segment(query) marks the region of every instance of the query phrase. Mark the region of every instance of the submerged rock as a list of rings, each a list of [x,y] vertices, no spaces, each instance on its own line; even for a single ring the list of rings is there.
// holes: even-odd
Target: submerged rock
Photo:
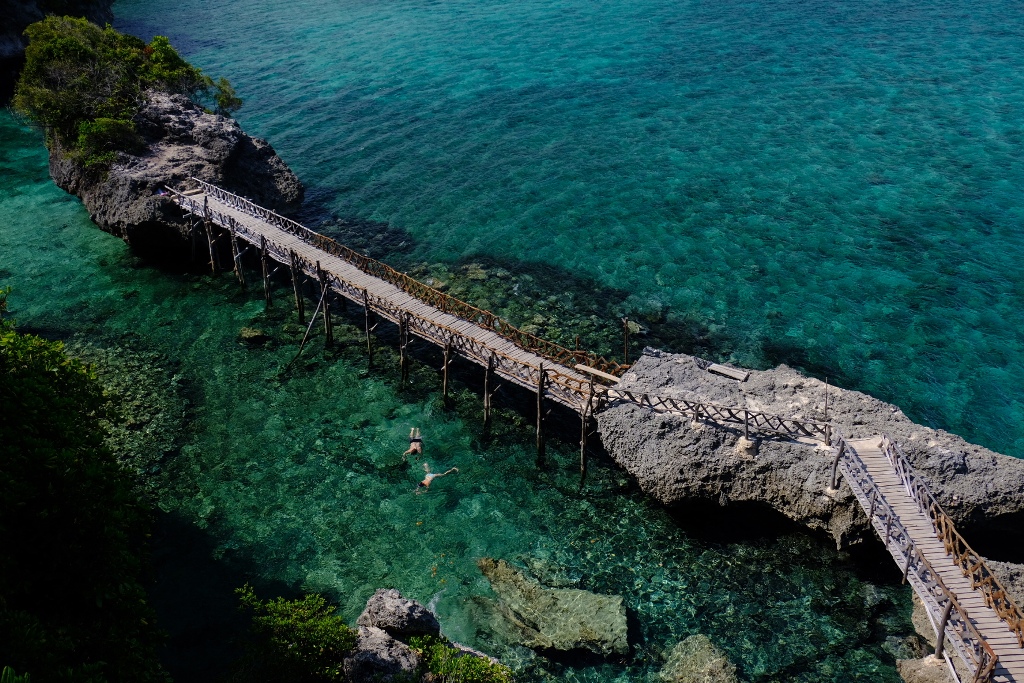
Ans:
[[[694,634],[679,642],[669,653],[665,664],[659,673],[659,679],[667,683],[738,683],[735,666],[722,651],[713,644],[708,637],[702,634]]]
[[[359,626],[374,627],[382,629],[393,636],[402,637],[421,635],[438,635],[440,631],[440,624],[434,615],[418,602],[404,598],[396,589],[379,589],[371,596],[363,612],[356,621]]]
[[[419,656],[409,646],[394,638],[383,630],[375,627],[360,626],[358,638],[354,653],[345,659],[343,667],[347,680],[353,683],[385,683],[396,680],[409,680],[416,672],[420,664]]]
[[[242,327],[239,332],[239,339],[244,342],[251,344],[259,344],[270,340],[269,335],[261,329],[248,327]]]
[[[71,159],[56,145],[50,149],[50,173],[57,185],[81,198],[91,217],[101,228],[139,247],[155,248],[177,240],[178,230],[185,224],[178,209],[165,198],[157,195],[157,190],[165,185],[177,186],[192,176],[215,184],[273,210],[287,211],[298,207],[303,197],[303,188],[299,180],[267,142],[247,135],[233,119],[207,112],[186,97],[151,91],[135,122],[145,144],[146,150],[137,155],[122,152],[105,175],[89,171]]]
[[[741,442],[742,426],[722,426],[671,415],[655,414],[637,404],[615,404],[596,415],[602,442],[616,462],[634,476],[645,491],[669,507],[691,503],[745,502],[766,505],[807,528],[827,532],[841,548],[873,535],[863,512],[846,485],[828,493],[831,463],[829,453],[816,445],[756,432],[756,455]],[[1024,462],[966,442],[958,436],[915,424],[896,407],[859,392],[830,387],[828,417],[847,436],[856,439],[887,433],[895,439],[965,535],[972,531],[998,530],[1005,542],[1003,548],[1019,547],[1024,541],[1024,525],[1010,523],[1024,517]],[[620,382],[621,389],[753,409],[776,415],[822,421],[825,385],[783,365],[770,371],[751,371],[748,381],[740,382],[705,371],[692,356],[647,350]]]
[[[585,650],[604,656],[628,653],[627,624],[625,607],[621,596],[601,595],[578,589],[544,587],[504,561],[481,557],[478,566],[499,598],[498,606],[507,621],[508,631],[521,644],[534,649],[566,651]]]

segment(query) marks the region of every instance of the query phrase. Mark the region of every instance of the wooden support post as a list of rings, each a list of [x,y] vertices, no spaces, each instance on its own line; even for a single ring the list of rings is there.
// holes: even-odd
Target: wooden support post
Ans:
[[[892,512],[891,507],[889,513],[887,513],[886,518],[885,536],[883,540],[884,545],[888,548],[889,541],[889,537],[891,532],[892,522]]]
[[[826,376],[825,380],[824,393],[824,421],[827,422],[828,420],[828,379]]]
[[[215,242],[212,232],[212,225],[209,217],[208,198],[204,196],[204,227],[207,239],[210,259],[211,274],[217,275],[217,263]]]
[[[622,318],[624,335],[624,363],[627,364],[629,363],[629,321],[628,316]]]
[[[364,310],[365,324],[365,332],[369,366],[373,366],[373,352],[370,334],[370,306],[368,296],[368,292],[365,288],[363,291]]]
[[[408,343],[408,316],[405,314],[400,314],[399,321],[400,366],[401,381],[403,384],[407,381],[408,375],[408,357],[406,348]]]
[[[539,368],[537,387],[537,411],[536,434],[536,446],[537,450],[536,465],[539,469],[544,467],[545,453],[545,446],[543,430],[543,398],[545,387],[546,372],[542,362]]]
[[[325,331],[325,343],[328,347],[333,344],[333,327],[330,313],[329,300],[329,289],[326,276],[320,265],[319,261],[316,262],[316,269],[321,291],[321,298],[323,301],[323,311]]]
[[[245,279],[241,264],[241,255],[238,246],[236,233],[233,225],[229,230],[232,253],[232,258],[234,267],[234,271],[239,282],[242,288],[246,287]]]
[[[937,631],[937,640],[936,645],[935,656],[938,660],[943,658],[944,638],[945,640],[944,631],[949,619],[953,604],[953,600],[948,600],[946,605],[943,611]]]
[[[452,341],[450,337],[445,341],[443,360],[443,401],[446,408],[448,404],[449,365],[452,348]]]
[[[191,248],[191,260],[193,264],[196,262],[197,254],[196,224],[189,213],[188,219]]]
[[[832,465],[830,487],[833,491],[838,488],[837,475],[838,465],[844,453],[846,444],[845,440],[841,440],[837,450],[837,452]]]
[[[491,423],[491,410],[492,398],[490,385],[492,380],[492,375],[494,371],[495,361],[495,357],[493,353],[489,357],[485,372],[483,398],[483,426],[485,434],[489,434]]]
[[[749,411],[744,409],[744,439],[749,442]]]
[[[262,273],[265,297],[265,305],[269,308],[272,304],[272,292],[270,280],[269,260],[265,236],[261,235],[261,246],[260,244]]]
[[[911,564],[913,547],[912,543],[908,540],[905,550],[907,555],[906,562],[902,576],[902,584],[906,584]]]
[[[589,432],[590,416],[592,411],[592,407],[594,394],[594,385],[592,380],[589,385],[588,399],[581,416],[581,432],[580,455],[580,474],[581,476],[580,485],[583,486],[585,482],[588,468],[587,451],[587,443]]]
[[[293,286],[296,308],[298,316],[299,324],[304,324],[304,303],[301,290],[301,285],[299,279],[300,273],[297,264],[297,256],[293,250],[290,254],[290,268]]]

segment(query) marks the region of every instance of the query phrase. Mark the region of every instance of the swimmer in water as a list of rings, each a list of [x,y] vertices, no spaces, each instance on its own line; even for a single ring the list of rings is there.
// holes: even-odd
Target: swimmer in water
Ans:
[[[434,479],[440,477],[445,476],[453,472],[457,472],[459,471],[457,467],[450,468],[450,469],[443,473],[437,474],[430,471],[429,463],[424,462],[423,467],[426,474],[424,480],[417,484],[416,494],[424,493],[429,487]]]
[[[403,461],[407,461],[408,455],[413,454],[422,455],[422,440],[420,434],[420,430],[417,428],[412,428],[409,437],[410,445],[407,451],[403,452]]]

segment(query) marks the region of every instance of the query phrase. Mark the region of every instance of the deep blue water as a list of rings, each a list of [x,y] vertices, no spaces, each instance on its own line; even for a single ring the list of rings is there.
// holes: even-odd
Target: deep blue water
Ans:
[[[683,332],[658,340],[681,350],[699,333],[709,355],[758,368],[784,361],[899,404],[913,418],[1021,457],[1023,285],[1016,268],[1024,252],[1019,220],[1024,79],[1024,21],[1013,3],[807,2],[548,2],[121,0],[115,7],[117,26],[145,38],[162,33],[211,75],[229,77],[247,103],[237,116],[247,130],[269,139],[309,188],[308,220],[341,217],[389,225],[408,241],[374,253],[407,267],[499,262],[512,272],[545,273],[551,292],[573,284],[572,306],[588,309],[587,294],[616,293],[606,325],[627,314]],[[453,412],[440,409],[433,372],[415,371],[413,389],[398,389],[394,371],[366,372],[354,327],[336,358],[312,350],[302,371],[282,379],[278,371],[294,354],[281,307],[267,315],[258,294],[242,294],[228,279],[166,272],[138,263],[119,242],[93,229],[79,204],[48,183],[40,138],[5,115],[0,120],[0,278],[17,286],[12,303],[20,323],[56,335],[78,332],[96,343],[152,349],[167,356],[192,405],[181,448],[158,475],[159,507],[204,538],[211,561],[238,563],[256,582],[328,593],[351,619],[374,588],[388,584],[435,606],[451,635],[503,655],[533,680],[640,680],[658,669],[662,651],[690,633],[703,632],[723,647],[749,681],[897,680],[885,638],[907,634],[907,591],[885,586],[880,608],[873,587],[827,546],[800,536],[717,544],[690,537],[611,469],[596,467],[586,494],[576,490],[572,444],[552,444],[553,471],[533,471],[529,425],[508,416],[496,445],[479,441],[476,396],[460,395]],[[626,663],[564,668],[492,642],[474,598],[489,594],[473,560],[482,555],[551,563],[584,588],[623,594],[640,625],[636,655]],[[399,460],[412,425],[424,427],[431,465],[461,469],[425,497],[411,494],[417,475]],[[276,341],[261,350],[240,346],[236,334],[244,324],[269,329]]]

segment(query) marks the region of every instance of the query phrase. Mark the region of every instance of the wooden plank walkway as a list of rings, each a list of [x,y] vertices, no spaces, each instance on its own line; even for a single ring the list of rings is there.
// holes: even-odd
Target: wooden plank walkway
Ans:
[[[882,436],[848,442],[881,498],[872,498],[872,491],[855,472],[843,472],[886,547],[900,568],[906,567],[908,559],[907,539],[894,527],[897,523],[904,529],[913,545],[941,578],[941,583],[952,593],[974,627],[998,658],[990,680],[1000,682],[1024,682],[1024,651],[1007,625],[986,602],[982,592],[975,589],[947,551],[930,516],[922,510],[882,449]],[[944,606],[938,602],[934,583],[920,578],[911,570],[907,576],[925,604],[935,629],[940,624]],[[961,670],[961,680],[973,680],[973,670],[966,677]],[[888,519],[887,507],[894,515],[893,520]],[[946,641],[957,648],[953,638]]]
[[[365,271],[347,259],[324,250],[309,238],[334,242],[297,225],[293,228],[279,216],[239,198],[202,183],[199,189],[184,193],[172,192],[171,199],[185,211],[230,233],[231,237],[258,250],[284,267],[297,265],[302,274],[318,282],[323,282],[334,292],[407,329],[411,333],[442,348],[447,348],[486,368],[490,366],[497,375],[532,391],[541,390],[544,396],[585,415],[590,411],[593,377],[521,346],[506,335],[444,311],[408,293],[398,286]],[[574,359],[580,353],[560,350]],[[505,325],[522,338],[529,336]],[[309,234],[295,234],[299,228]],[[594,361],[582,354],[581,359]]]

